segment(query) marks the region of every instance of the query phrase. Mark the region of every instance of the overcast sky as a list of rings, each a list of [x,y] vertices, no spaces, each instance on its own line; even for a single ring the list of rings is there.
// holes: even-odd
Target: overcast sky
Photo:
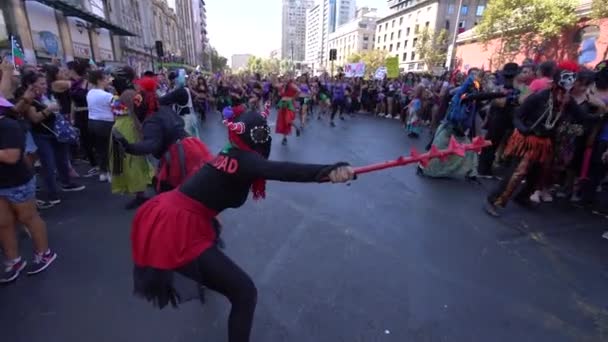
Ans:
[[[234,54],[248,53],[266,58],[272,50],[280,48],[281,40],[281,8],[282,0],[238,0],[234,1],[220,0],[206,0],[207,20],[207,29],[211,45],[215,47],[221,54],[228,58]],[[381,13],[387,9],[387,0],[360,0],[356,2],[358,7],[366,6],[378,8]],[[175,0],[168,0],[169,6],[174,8]]]

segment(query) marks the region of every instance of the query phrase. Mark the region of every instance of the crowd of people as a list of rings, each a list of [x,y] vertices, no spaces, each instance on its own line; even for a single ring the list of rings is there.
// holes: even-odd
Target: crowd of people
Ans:
[[[219,250],[221,225],[215,216],[224,209],[241,207],[250,191],[257,200],[265,197],[265,180],[301,182],[345,182],[354,179],[353,169],[343,162],[327,165],[314,165],[269,161],[272,132],[267,122],[273,108],[277,109],[275,132],[286,145],[291,134],[304,135],[310,120],[318,120],[332,127],[356,112],[399,120],[405,139],[423,139],[428,131],[428,147],[447,148],[452,138],[464,144],[481,135],[493,143],[480,154],[472,152],[418,165],[418,174],[434,178],[463,178],[477,182],[479,177],[500,180],[484,202],[484,210],[494,217],[512,199],[523,205],[553,201],[553,196],[568,197],[570,201],[594,207],[606,173],[608,158],[608,62],[602,62],[592,70],[572,62],[508,63],[498,72],[486,72],[476,68],[437,76],[409,73],[396,79],[365,80],[345,77],[342,73],[332,76],[222,75],[187,74],[183,69],[137,74],[128,65],[105,69],[81,62],[16,67],[5,59],[0,66],[0,242],[5,258],[0,283],[12,282],[24,271],[31,275],[44,271],[58,256],[49,247],[45,223],[38,211],[61,205],[61,192],[87,191],[77,179],[97,177],[99,182],[110,183],[112,193],[131,196],[125,209],[137,209],[132,234],[135,292],[161,307],[181,301],[172,284],[171,272],[177,272],[228,297],[233,305],[229,325],[231,341],[248,341],[256,295],[252,279]],[[228,130],[228,143],[216,156],[207,149],[200,129],[206,120],[220,120]],[[34,259],[28,263],[20,257],[16,232],[20,223],[34,243]],[[150,199],[150,186],[156,194]]]

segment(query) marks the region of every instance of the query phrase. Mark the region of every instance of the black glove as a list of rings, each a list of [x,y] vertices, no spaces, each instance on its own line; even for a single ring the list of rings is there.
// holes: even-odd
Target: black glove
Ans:
[[[130,148],[129,150],[130,145],[128,141],[118,130],[114,129],[112,131],[112,136],[113,140],[117,143],[123,148],[126,153],[129,153]]]

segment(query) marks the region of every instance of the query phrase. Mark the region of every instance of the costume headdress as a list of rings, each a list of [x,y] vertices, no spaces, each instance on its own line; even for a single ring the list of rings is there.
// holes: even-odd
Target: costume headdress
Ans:
[[[246,111],[245,105],[240,105],[233,107],[226,107],[223,111],[223,123],[228,129],[228,134],[230,143],[230,147],[235,147],[242,150],[260,154],[265,158],[269,158],[271,143],[271,133],[264,114],[253,111]],[[265,179],[255,179],[252,185],[251,190],[255,199],[265,198]]]

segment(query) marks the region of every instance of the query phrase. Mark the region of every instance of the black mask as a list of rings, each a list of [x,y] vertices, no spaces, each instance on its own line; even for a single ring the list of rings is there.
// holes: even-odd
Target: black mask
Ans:
[[[271,144],[272,139],[271,136],[271,132],[266,119],[263,115],[255,111],[249,111],[239,115],[233,122],[237,124],[242,123],[244,124],[245,129],[243,133],[239,135],[245,144],[266,158],[268,158],[270,154]]]

